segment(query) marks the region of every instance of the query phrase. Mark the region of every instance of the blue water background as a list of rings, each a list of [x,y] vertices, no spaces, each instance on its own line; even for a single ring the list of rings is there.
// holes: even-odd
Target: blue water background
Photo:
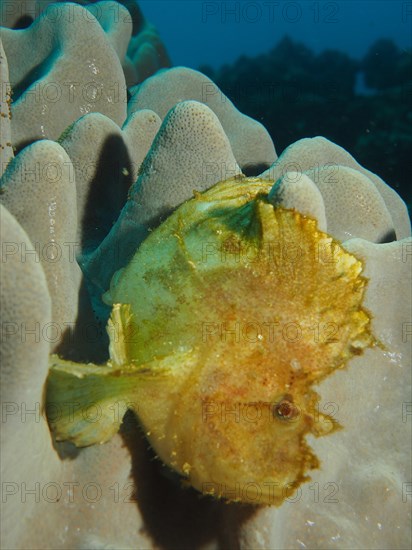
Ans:
[[[139,4],[148,20],[157,27],[172,59],[173,65],[183,65],[195,68],[207,64],[215,68],[225,63],[232,63],[241,55],[253,56],[269,51],[283,36],[288,35],[295,41],[302,42],[316,53],[326,49],[337,49],[357,59],[362,58],[373,43],[379,38],[391,38],[399,48],[412,50],[412,1],[398,0],[288,1],[276,0],[211,1],[189,0],[182,1],[162,0],[140,0]]]

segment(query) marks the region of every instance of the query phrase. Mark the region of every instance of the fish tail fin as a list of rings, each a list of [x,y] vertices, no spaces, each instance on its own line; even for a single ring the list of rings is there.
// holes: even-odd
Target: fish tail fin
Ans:
[[[107,365],[82,364],[64,360],[53,354],[50,358],[49,371],[46,389],[46,412],[49,423],[57,440],[68,440],[72,442],[78,447],[82,447],[106,442],[117,432],[127,409],[132,407],[124,397],[124,388],[120,388],[122,381],[119,371]]]

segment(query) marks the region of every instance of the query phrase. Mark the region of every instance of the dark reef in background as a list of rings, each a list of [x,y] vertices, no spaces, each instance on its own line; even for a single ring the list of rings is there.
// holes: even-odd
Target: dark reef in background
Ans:
[[[285,37],[269,53],[253,58],[242,56],[232,66],[226,65],[216,71],[207,66],[199,69],[212,78],[226,96],[231,99],[239,110],[264,124],[271,136],[279,154],[290,144],[301,138],[322,135],[346,149],[364,166],[379,175],[401,195],[411,208],[412,198],[412,52],[400,51],[392,41],[383,39],[377,41],[360,62],[338,51],[328,50],[317,55],[305,46]]]

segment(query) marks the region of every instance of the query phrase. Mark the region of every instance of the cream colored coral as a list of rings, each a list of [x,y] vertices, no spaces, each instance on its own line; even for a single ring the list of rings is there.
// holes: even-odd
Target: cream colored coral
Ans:
[[[12,144],[20,147],[35,139],[47,138],[56,140],[67,126],[88,112],[101,112],[121,126],[126,118],[126,86],[120,61],[98,21],[84,8],[75,4],[51,4],[29,28],[17,32],[3,27],[1,33],[4,49],[9,62],[10,83],[14,91],[14,98],[12,108]]]
[[[398,240],[410,235],[410,222],[406,206],[394,189],[388,186],[380,177],[361,166],[347,151],[323,137],[302,139],[289,146],[269,169],[263,172],[262,176],[276,181],[288,171],[294,171],[311,175],[316,185],[320,181],[319,177],[325,169],[329,168],[329,182],[332,186],[338,179],[338,175],[341,166],[352,168],[368,178],[373,185],[369,186],[370,198],[363,197],[364,204],[374,197],[375,211],[371,211],[369,206],[368,216],[378,220],[381,215],[387,220],[387,215],[376,193],[377,190],[384,202],[387,210],[391,214],[392,224]],[[345,196],[350,203],[346,205],[347,211],[351,212],[353,206],[357,207],[358,199],[354,194]],[[321,183],[326,192],[328,186]],[[368,187],[364,179],[364,188]],[[341,182],[341,192],[343,191]]]
[[[294,171],[287,171],[282,177],[278,179],[275,185],[272,189],[270,197],[274,205],[281,204],[286,208],[293,208],[306,215],[317,220],[319,229],[326,232],[327,228],[325,206],[321,193],[313,181],[306,174]]]
[[[132,96],[129,102],[128,109],[129,113],[139,109],[150,109],[154,111],[163,119],[171,108],[177,103],[183,100],[195,100],[205,104],[214,112],[219,119],[223,129],[231,144],[234,155],[239,165],[244,169],[254,166],[269,165],[273,163],[277,157],[274,146],[266,129],[258,122],[239,112],[233,104],[209,78],[197,71],[184,67],[178,67],[160,71],[140,85],[132,88]]]
[[[183,68],[159,73],[136,90],[126,123],[125,93],[110,89],[110,82],[124,82],[120,59],[125,49],[119,26],[106,33],[87,10],[88,25],[83,24],[85,9],[69,4],[51,9],[74,10],[77,26],[52,25],[46,18],[16,36],[16,31],[2,30],[13,86],[26,76],[34,64],[46,61],[57,44],[63,49],[60,59],[52,61],[52,73],[31,84],[63,83],[74,78],[85,84],[96,77],[102,87],[104,99],[100,105],[70,104],[67,97],[59,103],[37,102],[35,95],[22,95],[15,104],[12,137],[17,145],[44,136],[56,139],[65,131],[60,143],[42,140],[20,151],[1,179],[2,286],[1,291],[1,396],[4,413],[1,434],[2,483],[7,497],[2,500],[2,548],[155,548],[172,539],[177,547],[233,548],[408,548],[410,513],[410,356],[411,252],[410,225],[405,206],[397,194],[378,177],[359,165],[345,150],[321,137],[301,140],[287,148],[278,160],[267,133],[258,123],[240,114],[207,77]],[[373,317],[373,330],[382,343],[318,386],[322,406],[344,426],[343,430],[311,443],[323,464],[303,490],[280,508],[267,508],[254,513],[225,504],[201,500],[156,474],[135,424],[130,435],[117,435],[109,443],[77,452],[67,446],[53,443],[41,408],[50,352],[56,345],[44,330],[52,323],[74,322],[87,305],[79,300],[81,273],[72,256],[64,255],[59,262],[46,261],[41,255],[20,253],[54,242],[78,241],[90,228],[84,223],[90,194],[96,183],[96,172],[84,173],[87,162],[101,168],[101,155],[112,134],[131,160],[132,191],[116,223],[98,248],[81,258],[96,302],[107,287],[112,272],[128,258],[151,228],[179,204],[222,179],[239,173],[245,164],[274,164],[261,176],[273,180],[272,201],[316,218],[320,226],[344,240],[344,246],[365,261],[365,274],[369,279],[365,302]],[[95,503],[81,493],[90,482],[103,490]],[[95,359],[96,348],[75,338],[73,346]],[[59,502],[48,502],[44,495],[53,496],[53,486],[63,489]],[[39,482],[39,500],[22,494],[23,488],[34,489]],[[124,502],[131,489],[137,490],[137,504]],[[120,251],[116,265],[108,255]],[[165,521],[178,511],[173,525]],[[2,60],[2,81],[8,81]],[[125,58],[126,66],[132,58],[131,49]],[[196,523],[196,532],[189,531],[188,525]],[[99,62],[89,64],[91,53]],[[56,181],[53,169],[61,170]]]
[[[76,230],[77,224],[76,191],[73,166],[70,159],[61,146],[54,142],[45,140],[36,142],[23,150],[9,165],[2,179],[0,201],[16,219],[30,237],[32,245],[18,241],[9,246],[13,248],[16,261],[23,265],[34,256],[43,268],[52,300],[52,319],[54,324],[45,330],[46,338],[56,346],[61,342],[65,333],[73,329],[78,313],[78,297],[82,275],[76,260]]]
[[[131,86],[141,82],[161,68],[170,66],[170,61],[166,50],[155,27],[145,19],[137,3],[131,0],[122,3],[109,1],[97,2],[77,1],[91,13],[84,18],[92,20],[94,18],[98,21],[105,32],[108,40],[117,53],[124,71],[127,85]],[[32,21],[45,12],[50,4],[60,3],[65,0],[15,0],[11,3],[5,3],[2,8],[1,19],[2,26],[10,28],[17,28],[28,27]],[[55,18],[64,16],[62,11]]]
[[[0,40],[0,178],[5,170],[9,162],[14,157],[11,141],[11,114],[10,110],[11,96],[11,88],[9,84],[9,76],[7,59],[5,55],[1,39]]]
[[[106,193],[108,194],[107,206],[114,207],[113,202],[119,202],[116,218],[123,204],[118,201],[124,201],[131,183],[136,181],[141,164],[149,149],[160,126],[160,119],[154,112],[147,110],[141,110],[128,117],[122,129],[117,126],[111,119],[99,113],[91,113],[77,120],[62,137],[60,143],[70,157],[74,159],[74,175],[76,183],[77,213],[79,220],[77,235],[77,239],[82,249],[87,235],[81,234],[87,222],[83,219],[87,214],[87,207],[90,215],[94,216],[96,205],[94,199]],[[108,213],[104,211],[101,215]]]
[[[11,253],[10,244],[17,243],[33,249],[33,243],[12,215],[0,204],[1,233],[2,237],[1,318],[2,339],[0,348],[1,374],[2,427],[0,437],[2,491],[1,514],[2,519],[1,548],[43,548],[47,549],[64,548],[125,548],[148,547],[152,544],[146,535],[140,533],[142,522],[137,507],[128,502],[131,492],[130,469],[131,457],[120,436],[116,436],[108,445],[88,449],[73,460],[73,451],[60,445],[59,454],[67,459],[61,460],[53,444],[43,409],[43,392],[48,370],[48,356],[52,346],[47,337],[45,329],[52,323],[52,305],[44,272],[35,255],[29,255],[26,262],[21,262],[21,256]],[[119,538],[118,525],[122,525],[122,534]]]

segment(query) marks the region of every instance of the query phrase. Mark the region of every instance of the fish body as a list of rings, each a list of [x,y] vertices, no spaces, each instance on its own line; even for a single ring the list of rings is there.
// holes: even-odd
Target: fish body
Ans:
[[[82,446],[107,441],[119,428],[122,414],[113,421],[113,402],[122,413],[131,408],[136,414],[158,456],[203,494],[255,504],[282,504],[320,463],[304,439],[309,433],[319,437],[339,428],[332,418],[318,413],[319,396],[312,387],[343,366],[355,355],[374,343],[370,330],[370,317],[362,305],[366,283],[362,263],[330,236],[318,230],[316,221],[295,211],[274,205],[267,198],[273,183],[265,180],[237,177],[218,184],[183,204],[143,242],[127,266],[115,274],[103,301],[113,306],[108,328],[110,340],[110,359],[106,365],[77,365],[53,356],[48,385],[48,402],[59,408],[64,399],[84,403],[93,399],[105,412],[100,420],[89,427],[79,413],[77,420],[63,413],[50,422],[56,436]]]

